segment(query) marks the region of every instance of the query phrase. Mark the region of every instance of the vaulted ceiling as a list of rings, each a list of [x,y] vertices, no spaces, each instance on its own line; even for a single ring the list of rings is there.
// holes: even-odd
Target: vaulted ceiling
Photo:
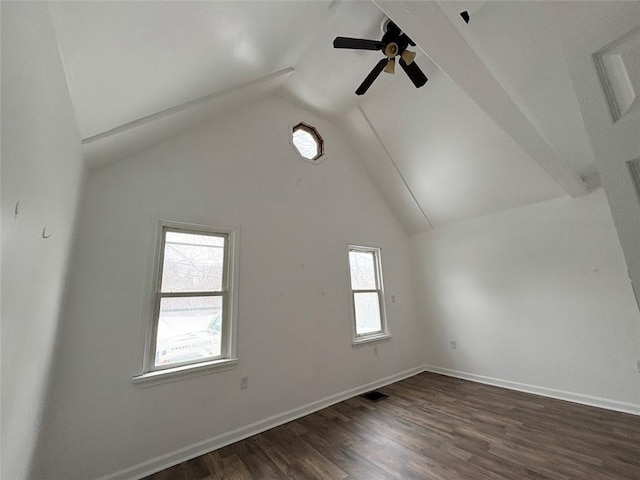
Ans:
[[[596,173],[595,162],[565,62],[568,40],[590,34],[581,30],[579,17],[590,14],[589,2],[512,2],[508,1],[408,2],[326,0],[305,2],[278,1],[128,2],[51,2],[50,8],[88,161],[93,166],[120,159],[158,141],[269,94],[277,94],[339,123],[408,232],[421,231],[436,225],[569,194],[575,196],[587,191],[582,179],[592,179]],[[338,35],[375,39],[381,37],[380,24],[388,14],[419,44],[417,62],[430,79],[419,91],[400,70],[395,76],[383,74],[362,98],[353,92],[380,57],[379,52],[334,50],[331,41]],[[458,14],[465,9],[472,15],[468,26]]]

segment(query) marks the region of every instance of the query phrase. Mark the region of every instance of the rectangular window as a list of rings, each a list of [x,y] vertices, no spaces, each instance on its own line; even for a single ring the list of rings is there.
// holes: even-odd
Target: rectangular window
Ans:
[[[157,377],[160,373],[183,372],[194,367],[213,367],[235,362],[233,281],[234,275],[235,230],[167,223],[161,222],[154,278],[154,295],[151,322],[143,375],[133,378],[143,381],[144,377]]]
[[[350,280],[354,320],[354,331],[353,342],[357,343],[385,338],[389,336],[386,320],[384,304],[384,297],[380,257],[380,249],[376,248],[356,246],[349,246],[349,260]]]

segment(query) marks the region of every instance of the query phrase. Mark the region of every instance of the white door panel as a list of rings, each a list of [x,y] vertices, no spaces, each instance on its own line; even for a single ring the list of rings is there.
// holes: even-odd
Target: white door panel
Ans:
[[[640,197],[632,178],[629,162],[640,159],[640,2],[567,2],[574,11],[564,18],[579,22],[584,35],[579,38],[566,38],[563,46],[567,63],[582,113],[586,130],[595,156],[602,183],[606,191],[620,240],[627,262],[630,278],[640,305]],[[610,104],[617,101],[619,105]]]

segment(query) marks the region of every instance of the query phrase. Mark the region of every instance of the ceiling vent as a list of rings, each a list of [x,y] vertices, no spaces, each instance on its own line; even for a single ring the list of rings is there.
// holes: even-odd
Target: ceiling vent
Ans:
[[[318,132],[315,127],[303,122],[299,122],[293,126],[290,131],[290,142],[295,151],[305,160],[314,163],[319,163],[323,158],[325,151],[323,139]]]

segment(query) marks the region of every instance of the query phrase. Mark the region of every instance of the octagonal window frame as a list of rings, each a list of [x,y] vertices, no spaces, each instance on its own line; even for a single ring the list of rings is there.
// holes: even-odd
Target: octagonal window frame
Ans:
[[[326,159],[326,147],[325,142],[322,136],[319,132],[317,128],[310,123],[305,121],[298,121],[289,125],[289,130],[288,134],[289,142],[296,154],[302,159],[313,164],[317,164]],[[318,152],[316,156],[310,159],[302,155],[295,144],[293,140],[295,132],[299,130],[303,130],[312,136],[318,146]]]

